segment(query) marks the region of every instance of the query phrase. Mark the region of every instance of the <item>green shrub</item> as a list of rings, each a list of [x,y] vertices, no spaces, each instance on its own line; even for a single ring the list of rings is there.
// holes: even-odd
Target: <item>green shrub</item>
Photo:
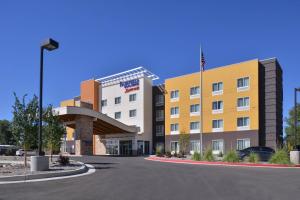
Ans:
[[[286,151],[283,149],[279,149],[279,150],[274,153],[276,154],[273,154],[269,161],[269,163],[276,164],[290,164],[290,161],[287,151]]]
[[[212,149],[207,149],[204,154],[204,160],[209,161],[214,161],[215,159],[212,152]]]
[[[200,153],[198,152],[194,152],[194,154],[192,156],[192,160],[199,161],[203,160],[202,159],[202,157]]]
[[[228,162],[239,162],[239,158],[236,152],[237,151],[232,150],[228,152],[225,156],[223,160],[223,161]]]
[[[165,154],[165,155],[167,158],[171,158],[172,156],[170,151],[167,151]]]
[[[156,152],[156,156],[158,157],[162,157],[163,155],[162,151],[159,149],[157,149]]]
[[[247,162],[254,163],[258,163],[260,159],[259,160],[259,155],[255,153],[251,152],[247,158],[246,159]]]

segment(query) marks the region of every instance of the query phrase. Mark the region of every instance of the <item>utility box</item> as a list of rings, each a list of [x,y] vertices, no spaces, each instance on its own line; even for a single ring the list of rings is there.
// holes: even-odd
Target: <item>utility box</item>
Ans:
[[[45,171],[49,170],[49,157],[47,156],[31,156],[31,163],[30,165],[31,171]]]
[[[300,164],[300,151],[296,150],[292,150],[294,151],[290,151],[290,159],[291,163],[296,164]]]

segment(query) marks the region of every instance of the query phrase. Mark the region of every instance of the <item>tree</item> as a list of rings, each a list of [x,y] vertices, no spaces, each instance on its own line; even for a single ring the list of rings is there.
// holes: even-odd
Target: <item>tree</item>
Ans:
[[[181,133],[179,136],[179,141],[180,151],[184,156],[187,153],[189,144],[190,142],[190,135],[185,133]]]
[[[54,112],[53,107],[52,105],[49,105],[44,112],[44,122],[45,120],[44,129],[43,139],[44,147],[48,150],[50,150],[51,160],[52,162],[52,155],[54,151],[59,151],[61,143],[61,139],[66,132],[65,128],[61,123],[57,114]]]
[[[34,95],[32,99],[26,104],[26,96],[25,94],[22,98],[22,102],[18,97],[14,92],[15,102],[13,106],[13,119],[11,125],[11,130],[14,138],[16,142],[19,146],[23,146],[25,150],[32,149],[36,149],[38,144],[38,100],[37,96]]]
[[[14,141],[12,133],[10,129],[10,122],[7,120],[0,120],[0,144],[15,145],[15,141]]]
[[[297,107],[297,132],[295,136],[295,130],[294,121],[295,117],[294,106],[293,108],[289,110],[289,116],[285,118],[286,125],[285,128],[286,138],[286,143],[289,150],[295,146],[296,144],[300,145],[300,104],[298,104]],[[297,142],[296,140],[297,137]]]

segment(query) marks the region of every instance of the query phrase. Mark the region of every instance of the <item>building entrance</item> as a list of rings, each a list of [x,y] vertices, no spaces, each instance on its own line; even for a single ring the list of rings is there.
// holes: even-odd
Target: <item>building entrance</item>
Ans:
[[[123,156],[131,156],[132,154],[132,141],[130,140],[126,141],[120,141],[120,155]]]

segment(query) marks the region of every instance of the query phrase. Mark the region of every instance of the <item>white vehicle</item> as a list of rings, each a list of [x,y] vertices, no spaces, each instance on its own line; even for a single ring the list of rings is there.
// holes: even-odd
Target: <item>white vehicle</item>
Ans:
[[[16,151],[16,156],[23,156],[25,154],[25,150],[24,149],[20,149]],[[26,151],[27,156],[35,156],[36,155],[36,151],[28,150],[30,151]]]

